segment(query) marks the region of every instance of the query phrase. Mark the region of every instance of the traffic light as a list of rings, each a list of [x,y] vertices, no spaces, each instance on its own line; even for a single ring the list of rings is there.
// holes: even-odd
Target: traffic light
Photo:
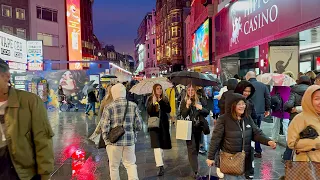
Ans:
[[[201,0],[201,4],[205,6],[207,6],[207,5],[212,3],[212,0]]]

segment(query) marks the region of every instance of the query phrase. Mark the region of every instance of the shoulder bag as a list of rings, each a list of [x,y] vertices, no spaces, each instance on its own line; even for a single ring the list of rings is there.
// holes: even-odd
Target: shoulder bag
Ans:
[[[148,120],[148,128],[150,129],[155,128],[159,128],[160,126],[160,119],[161,113],[160,104],[159,106],[159,117],[149,117]]]
[[[122,124],[121,126],[117,126],[117,127],[111,129],[109,133],[109,140],[111,143],[115,143],[125,134],[125,130],[123,126],[123,125],[125,121],[128,108],[128,101],[127,99],[125,111]]]
[[[245,129],[244,120],[242,120],[242,152],[239,152],[235,154],[233,154],[221,151],[220,156],[220,168],[222,173],[230,175],[243,175],[245,171],[245,158],[246,154],[244,150],[245,140]]]

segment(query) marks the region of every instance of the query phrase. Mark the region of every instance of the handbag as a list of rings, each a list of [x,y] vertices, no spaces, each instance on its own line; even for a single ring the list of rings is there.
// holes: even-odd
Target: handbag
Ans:
[[[125,121],[126,116],[128,107],[128,99],[127,101],[125,111],[122,124],[121,126],[117,126],[117,127],[111,129],[109,133],[109,140],[111,143],[115,143],[125,134],[125,130],[124,129],[123,124]]]
[[[319,180],[320,174],[320,163],[318,162],[312,162],[307,151],[306,154],[307,156],[309,161],[293,161],[293,156],[296,151],[296,146],[299,139],[295,142],[295,145],[291,155],[291,159],[285,163],[285,180],[290,180],[298,178],[296,177],[301,177],[301,175],[303,175],[303,179],[310,180]]]
[[[159,105],[159,117],[149,117],[148,120],[148,127],[149,129],[154,128],[159,128],[160,126],[160,122],[161,110]]]
[[[245,138],[245,130],[244,119],[242,122],[242,151],[235,154],[233,154],[221,151],[220,154],[220,168],[222,173],[232,175],[243,175],[245,171],[245,158],[246,154],[244,150]]]

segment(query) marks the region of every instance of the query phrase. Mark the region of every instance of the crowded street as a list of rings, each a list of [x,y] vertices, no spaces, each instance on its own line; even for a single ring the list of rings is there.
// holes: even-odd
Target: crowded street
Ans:
[[[88,136],[90,136],[96,127],[96,116],[85,116],[84,113],[79,112],[75,113],[64,113],[50,112],[49,115],[51,124],[55,134],[54,140],[55,166],[55,170],[52,176],[52,180],[68,180],[72,178],[72,159],[71,155],[75,150],[80,149],[86,153],[86,163],[90,164],[90,171],[79,171],[79,175],[76,176],[82,179],[93,179],[106,180],[110,179],[108,167],[108,158],[105,149],[97,149],[95,145],[92,142],[88,141]],[[152,149],[150,147],[150,142],[144,118],[144,130],[138,134],[138,140],[136,146],[136,151],[138,172],[140,179],[149,180],[163,179],[164,180],[178,179],[185,180],[192,179],[190,176],[191,168],[185,155],[187,151],[186,146],[184,141],[172,139],[173,148],[165,152],[165,165],[166,174],[162,177],[156,176],[158,169],[154,166],[155,162]],[[262,179],[266,180],[279,179],[284,173],[284,167],[281,161],[281,155],[284,150],[283,144],[278,146],[276,151],[271,150],[266,147],[263,147],[264,153],[262,159],[257,159],[255,162],[255,174],[254,179]],[[199,156],[199,161],[201,165],[201,174],[208,174],[209,169],[205,163],[206,155]],[[270,135],[272,126],[272,123],[263,122],[262,127],[263,131]],[[127,179],[126,169],[121,165],[120,168],[121,180]],[[171,132],[173,137],[175,137],[175,126],[171,126]],[[284,143],[284,137],[281,142]],[[206,138],[209,140],[210,136]]]

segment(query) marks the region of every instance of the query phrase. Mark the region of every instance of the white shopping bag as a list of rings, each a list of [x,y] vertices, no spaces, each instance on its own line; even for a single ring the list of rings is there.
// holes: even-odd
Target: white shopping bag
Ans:
[[[185,140],[191,140],[192,130],[192,121],[182,120],[177,120],[176,137],[176,139]]]

